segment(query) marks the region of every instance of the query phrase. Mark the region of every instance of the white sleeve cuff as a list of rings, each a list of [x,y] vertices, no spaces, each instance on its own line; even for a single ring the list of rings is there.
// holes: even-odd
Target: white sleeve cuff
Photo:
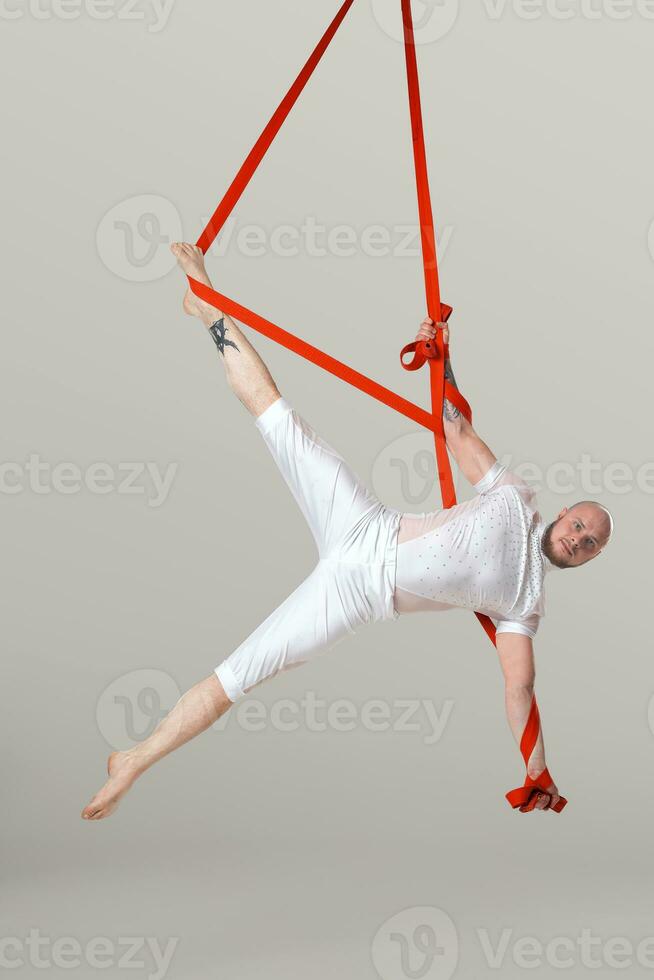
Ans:
[[[479,493],[484,493],[495,483],[498,478],[508,468],[500,460],[496,460],[495,462],[482,478],[482,479],[473,485],[474,489]]]
[[[232,703],[243,697],[245,693],[239,684],[228,662],[224,661],[215,668],[214,672],[222,686],[226,695]]]
[[[267,433],[288,413],[292,411],[292,407],[281,395],[277,400],[272,403],[263,413],[256,418],[255,423],[262,433]]]
[[[536,634],[536,629],[529,627],[523,623],[508,621],[498,621],[496,628],[496,633],[515,633],[527,636],[534,640]]]

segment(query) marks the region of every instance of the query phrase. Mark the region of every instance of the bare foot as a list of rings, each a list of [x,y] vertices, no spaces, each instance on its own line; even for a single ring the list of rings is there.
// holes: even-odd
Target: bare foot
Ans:
[[[171,249],[184,273],[194,279],[210,287],[212,285],[206,270],[202,250],[197,246],[187,243],[172,243]],[[201,318],[213,308],[196,296],[189,287],[185,295],[183,305],[185,312],[189,315]]]
[[[122,798],[130,788],[136,779],[140,775],[140,771],[130,756],[129,752],[114,752],[109,756],[107,768],[109,778],[102,788],[92,799],[82,812],[82,818],[86,820],[99,820],[109,816],[114,812]]]

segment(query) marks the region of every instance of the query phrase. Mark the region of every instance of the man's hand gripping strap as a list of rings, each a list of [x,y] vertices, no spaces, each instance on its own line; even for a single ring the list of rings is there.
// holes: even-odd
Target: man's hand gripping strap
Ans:
[[[511,806],[521,812],[529,812],[535,808],[540,792],[548,793],[554,781],[546,767],[534,780],[527,774],[524,785],[506,794],[506,798]],[[540,718],[535,696],[532,700],[530,711],[520,745],[520,750],[527,767],[540,733]],[[549,808],[556,812],[561,812],[568,802],[565,798],[560,797],[556,804]]]

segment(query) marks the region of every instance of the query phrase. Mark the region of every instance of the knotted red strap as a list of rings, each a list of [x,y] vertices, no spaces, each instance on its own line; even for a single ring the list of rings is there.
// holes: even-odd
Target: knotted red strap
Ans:
[[[554,781],[546,767],[534,780],[527,774],[524,785],[506,794],[507,800],[514,809],[518,809],[522,812],[529,812],[534,809],[541,792],[548,793]],[[539,711],[535,697],[533,697],[527,722],[521,739],[520,750],[526,765],[528,764],[539,737],[541,729]],[[556,804],[549,808],[556,812],[561,812],[568,802],[565,798],[560,797]]]
[[[431,413],[427,411],[319,349],[211,288],[189,277],[190,288],[199,298],[329,372],[433,432],[443,506],[448,508],[457,503],[443,428],[443,406],[445,397],[455,405],[470,422],[472,418],[470,406],[460,393],[445,380],[445,359],[447,351],[440,330],[434,342],[412,343],[403,348],[401,356],[403,367],[415,371],[428,362],[431,388]],[[428,314],[436,322],[448,320],[453,308],[441,303],[436,244],[428,178],[418,74],[410,0],[401,0],[417,193],[420,219],[423,264]],[[205,254],[225,224],[326,51],[354,2],[345,0],[338,12],[251,150],[197,242]],[[487,616],[475,613],[489,637],[495,644],[495,627]],[[413,352],[413,360],[407,364],[403,357]]]

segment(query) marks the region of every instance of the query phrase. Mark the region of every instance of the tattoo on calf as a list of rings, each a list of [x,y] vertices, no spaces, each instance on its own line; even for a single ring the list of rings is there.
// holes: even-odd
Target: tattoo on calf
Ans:
[[[459,409],[448,400],[445,398],[443,408],[443,418],[447,421],[454,422],[460,417],[461,413]],[[458,390],[458,386],[454,376],[450,360],[447,358],[445,366],[445,378],[452,386]]]
[[[224,323],[224,317],[218,321],[214,322],[210,328],[209,331],[221,355],[224,355],[225,351],[225,347],[231,347],[238,351],[239,349],[235,343],[226,338],[227,328]]]

